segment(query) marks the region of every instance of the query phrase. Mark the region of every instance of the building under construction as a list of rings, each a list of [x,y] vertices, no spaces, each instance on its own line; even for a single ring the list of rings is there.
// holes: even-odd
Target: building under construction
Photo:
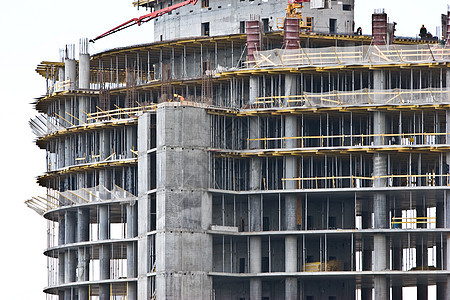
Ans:
[[[428,299],[428,288],[436,285],[438,299],[450,299],[450,197],[449,191],[450,131],[450,48],[435,42],[397,38],[383,10],[372,15],[373,35],[354,35],[354,0],[285,1],[271,0],[204,0],[198,1],[140,0],[133,4],[152,15],[142,21],[155,21],[155,43],[119,47],[90,56],[87,39],[81,39],[78,47],[67,45],[61,52],[59,61],[39,63],[36,71],[45,78],[47,92],[34,103],[39,115],[30,121],[39,148],[46,150],[47,170],[37,180],[48,192],[25,202],[48,221],[48,246],[45,252],[48,263],[47,299],[71,300],[99,299],[136,300],[159,299],[300,299],[304,300],[401,299],[404,287],[417,287],[418,299]]]

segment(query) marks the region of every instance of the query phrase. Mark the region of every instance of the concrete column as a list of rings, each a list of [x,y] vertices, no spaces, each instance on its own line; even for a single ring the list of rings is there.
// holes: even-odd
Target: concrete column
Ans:
[[[131,205],[127,204],[127,231],[126,238],[133,238],[137,236],[137,205]],[[133,243],[129,243],[127,246],[127,275],[129,278],[133,278],[137,276],[136,263],[136,245]]]
[[[296,75],[287,74],[286,76],[285,74],[285,91],[284,95],[287,97],[283,100],[283,106],[291,106],[287,100],[289,99],[289,96],[297,95],[297,88]]]
[[[262,269],[261,237],[256,236],[250,236],[250,259],[249,263],[250,267],[250,273],[261,273]],[[259,196],[253,195],[249,197],[250,205],[250,212],[249,231],[254,232],[261,231],[261,201]],[[260,300],[262,296],[262,283],[260,278],[250,278],[250,300]]]
[[[150,253],[150,246],[147,235],[149,228],[150,217],[149,214],[149,202],[147,193],[150,189],[149,185],[150,179],[150,159],[147,152],[149,149],[149,142],[147,138],[139,138],[138,143],[138,200],[137,204],[139,213],[138,214],[137,232],[138,234],[137,251],[139,259],[139,263],[137,266],[137,274],[138,278],[137,287],[138,299],[149,299],[151,293],[146,274],[150,271],[148,268],[149,262],[148,253]],[[138,122],[138,133],[139,137],[150,137],[151,125],[151,115],[147,113],[139,117]]]
[[[87,286],[82,286],[84,287],[79,287],[78,290],[78,299],[81,300],[85,300],[89,299],[89,287]]]
[[[136,260],[137,244],[134,242],[127,244],[127,278],[133,278],[137,277],[137,258]],[[133,205],[127,204],[126,208],[127,210],[127,229],[126,238],[133,238],[137,236],[137,205]],[[128,284],[128,300],[137,300],[137,289],[136,284],[133,282]]]
[[[64,295],[65,294],[64,291],[60,291],[62,290],[58,291],[58,300],[65,300]]]
[[[137,298],[137,290],[136,283],[134,282],[129,282],[128,285],[128,293],[127,300],[136,300]]]
[[[64,142],[64,166],[66,167],[71,165],[71,156],[72,158],[71,152],[72,146],[71,148],[70,141],[70,137],[66,136],[65,139],[63,136]],[[65,181],[65,188],[68,188],[68,179],[66,176]],[[65,111],[62,111],[60,115],[63,116],[65,115]],[[64,203],[68,204],[66,199],[63,199],[63,203]],[[61,120],[60,120],[62,123],[63,125],[65,121]]]
[[[102,205],[98,207],[99,219],[99,231],[98,236],[99,234],[99,240],[108,240],[110,237],[110,223],[109,206],[107,205]]]
[[[76,85],[76,60],[74,59],[65,58],[65,81],[70,80],[71,84],[70,85],[70,89],[75,89]]]
[[[297,272],[298,259],[297,250],[297,236],[285,236],[285,272]],[[289,231],[297,230],[297,197],[294,195],[286,195],[285,200],[285,229]],[[298,299],[298,283],[297,278],[286,277],[285,280],[285,299]],[[294,137],[298,136],[297,132],[298,124],[297,116],[285,116],[285,137]],[[297,167],[297,158],[288,155],[285,160],[285,178],[298,178]],[[296,75],[285,75],[285,96],[288,97],[292,95],[296,95]],[[296,139],[285,139],[285,148],[296,148],[298,147]],[[285,181],[285,189],[298,189],[297,181]],[[284,106],[290,106],[285,97]]]
[[[389,265],[389,243],[386,239],[385,234],[379,233],[374,234],[374,271],[385,271]],[[388,227],[388,207],[385,193],[379,192],[374,195],[373,203],[374,225],[374,229],[383,229]],[[375,153],[373,159],[374,188],[386,187],[386,178],[384,177],[387,173],[387,158],[385,154]],[[386,116],[384,111],[373,111],[373,131],[376,136],[374,138],[374,146],[381,146],[385,144],[384,136],[380,136],[386,133]],[[376,276],[374,280],[375,299],[380,300],[387,300],[390,298],[389,285],[386,276]],[[375,91],[381,91],[385,89],[385,80],[384,71],[380,70],[373,71],[374,87]],[[379,100],[375,96],[374,102],[378,104]]]
[[[445,235],[444,233],[444,238],[446,238],[446,243],[444,251],[444,258],[445,270],[450,270],[450,238],[450,234]],[[450,228],[450,192],[446,191],[444,194],[446,198],[445,201],[445,210],[444,210],[446,214],[445,219],[445,228]],[[447,276],[447,282],[442,285],[441,288],[441,293],[445,293],[445,297],[442,299],[446,299],[446,300],[450,299],[450,276]]]
[[[387,241],[385,235],[381,234],[375,234],[374,237],[374,271],[385,271],[388,265],[387,262],[389,258],[387,248]],[[389,282],[386,276],[375,276],[374,281],[375,299],[379,300],[386,299],[390,299],[389,286]]]
[[[261,258],[261,237],[250,237],[250,273],[261,273],[262,270],[261,265],[262,256]],[[262,297],[262,286],[260,278],[250,278],[250,300],[260,300]]]
[[[285,236],[285,272],[290,273],[298,272],[297,267],[297,236]],[[297,282],[297,278],[286,277],[285,280],[285,299],[298,299],[297,290],[298,286]]]
[[[89,208],[79,208],[77,215],[78,222],[77,223],[78,227],[77,234],[77,242],[82,242],[89,241],[89,222],[90,224]],[[78,264],[77,281],[89,281],[89,270],[90,256],[89,247],[79,247],[78,250]],[[88,286],[78,287],[78,300],[88,299]]]
[[[89,208],[78,208],[77,221],[78,228],[77,233],[77,242],[80,242],[89,241],[89,233],[90,215]]]
[[[259,195],[251,195],[249,198],[249,231],[254,232],[261,231],[261,199]],[[250,267],[250,273],[260,273],[262,269],[261,263],[261,237],[251,236],[250,239],[250,259],[249,263]],[[260,190],[261,180],[261,163],[259,158],[251,158],[250,181],[250,190]],[[262,296],[262,284],[260,278],[250,278],[250,300],[260,300]],[[250,104],[254,103],[255,99],[258,95],[258,81],[256,77],[250,77]],[[250,118],[250,138],[259,138],[259,126],[257,118]],[[259,148],[259,143],[255,143],[251,148]]]
[[[444,228],[450,228],[450,192],[446,191],[444,195],[442,206],[444,209],[440,218],[437,214],[437,221],[441,220],[440,224],[442,224]],[[450,234],[446,233],[443,237],[443,245],[439,245],[443,248],[444,258],[443,265],[445,270],[450,270]],[[443,299],[450,300],[450,276],[447,276],[447,281],[442,283],[438,283],[437,288],[438,295],[438,300]],[[446,110],[446,143],[450,145],[450,110]],[[450,71],[448,68],[446,71],[446,80],[447,92],[450,92]],[[450,165],[450,153],[446,153],[446,163]],[[448,98],[450,101],[450,93],[448,93]],[[439,213],[438,208],[436,213]]]
[[[89,89],[90,85],[90,55],[87,53],[80,53],[79,56],[79,88],[82,89]]]
[[[59,284],[64,284],[65,282],[65,253],[64,251],[60,251],[58,254],[58,268]]]
[[[249,104],[251,105],[255,103],[258,96],[258,79],[256,76],[252,76],[250,77],[249,92]]]
[[[135,152],[137,149],[137,145],[135,144],[136,138],[136,132],[132,126],[128,126],[127,128],[126,126],[126,142],[127,144],[126,148],[127,154],[126,152],[127,158],[133,158],[134,156],[134,154],[129,150],[134,148]]]
[[[402,253],[401,240],[392,239],[392,269],[401,271],[402,269]],[[394,281],[393,279],[392,284],[392,299],[400,300],[404,299],[402,297],[402,280],[401,279]],[[402,213],[401,209],[393,209],[391,214],[395,217],[401,217]]]
[[[58,225],[58,246],[63,246],[66,242],[66,225],[65,214],[63,214],[59,216]],[[65,256],[64,251],[59,251],[58,256],[58,276],[59,284],[63,284],[65,280],[64,279],[65,269],[64,271],[65,262],[64,260]],[[62,297],[60,295],[60,299],[61,299],[65,299],[63,294]]]
[[[73,300],[72,294],[72,290],[70,289],[65,289],[64,292],[64,300]]]
[[[77,259],[76,254],[74,250],[67,250],[65,253],[65,283],[74,282],[76,281],[75,278],[77,262],[76,259]],[[71,244],[76,242],[76,216],[75,212],[66,211],[65,216],[65,244]]]
[[[58,225],[58,245],[61,246],[65,244],[65,214],[63,214],[59,216]]]
[[[362,262],[362,271],[372,271],[372,250],[370,246],[371,242],[370,238],[366,237],[363,237]],[[372,225],[371,203],[366,203],[370,201],[366,198],[366,202],[363,203],[362,212],[362,229],[371,229]],[[362,300],[372,300],[372,282],[367,280],[363,279],[361,293]]]
[[[86,90],[90,88],[90,56],[88,52],[88,39],[80,39],[80,45],[79,50],[80,48],[79,59],[79,84],[78,82],[79,89],[83,89]],[[79,118],[82,122],[86,122],[87,115],[83,112],[90,113],[89,108],[89,97],[79,97]]]
[[[439,269],[446,269],[445,257],[446,253],[445,252],[445,245],[446,235],[443,235],[442,243],[440,238],[437,239],[436,246],[436,254],[437,252],[436,259],[437,263],[436,267]],[[445,222],[444,215],[445,217],[444,204],[444,199],[438,199],[436,205],[436,228],[445,228]],[[443,282],[437,282],[437,300],[445,300],[447,292],[447,281]],[[443,254],[441,257],[441,253]]]
[[[65,68],[61,67],[59,68],[58,69],[58,80],[61,82],[65,80]]]
[[[428,265],[428,261],[427,244],[426,238],[422,236],[422,237],[419,236],[416,241],[416,266],[421,269],[426,270]],[[421,279],[423,280],[418,280],[417,289],[417,295],[418,299],[428,299],[428,285],[426,279]],[[426,217],[426,209],[424,206],[417,204],[416,209],[417,217]],[[417,228],[426,228],[426,224],[417,224]]]
[[[77,258],[76,251],[72,250],[67,250],[65,253],[65,283],[71,283],[76,281],[76,276]]]
[[[105,280],[110,279],[110,260],[111,258],[110,245],[106,244],[101,245],[99,250],[100,276],[100,280]],[[106,240],[110,239],[110,223],[109,206],[103,205],[99,207],[99,240]],[[110,284],[101,284],[99,289],[100,291],[100,300],[109,300],[110,296]]]
[[[101,159],[102,160],[106,159],[111,153],[111,149],[109,139],[109,131],[103,129],[100,133],[100,137],[99,148]],[[99,177],[105,176],[104,173],[108,170],[101,170],[99,174],[101,176]],[[99,178],[100,183],[105,184],[102,179],[103,178]]]
[[[100,284],[99,289],[99,300],[110,300],[110,284]]]

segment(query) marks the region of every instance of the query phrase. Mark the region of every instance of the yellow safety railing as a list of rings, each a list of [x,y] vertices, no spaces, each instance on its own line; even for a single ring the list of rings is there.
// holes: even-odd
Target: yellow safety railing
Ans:
[[[66,81],[61,81],[57,82],[49,88],[49,90],[51,93],[61,91],[67,90],[74,87],[74,82],[70,80],[64,80]]]
[[[435,137],[446,137],[450,135],[450,133],[423,133],[406,133],[384,134],[350,134],[332,135],[310,136],[280,137],[247,138],[247,149],[250,149],[250,142],[263,142],[264,146],[263,149],[276,148],[278,147],[268,147],[268,142],[281,142],[280,148],[286,148],[286,141],[293,140],[297,141],[299,143],[298,147],[301,148],[307,147],[305,141],[318,140],[320,145],[314,147],[328,147],[324,145],[327,140],[333,140],[331,141],[340,140],[338,145],[333,143],[332,147],[341,146],[371,146],[375,137],[380,137],[385,140],[383,145],[409,145],[413,144],[424,145],[430,145],[439,144]],[[423,139],[420,142],[419,137]]]
[[[392,217],[391,226],[391,228],[401,228],[403,223],[404,224],[435,224],[436,222],[436,217]]]
[[[155,111],[157,107],[157,104],[148,105],[144,106],[139,104],[141,106],[126,108],[121,108],[116,105],[117,109],[111,110],[104,110],[98,107],[96,112],[89,113],[82,110],[79,112],[86,115],[86,122],[82,121],[80,116],[77,117],[72,114],[67,112],[59,114],[55,113],[51,116],[43,117],[44,119],[40,121],[52,125],[40,125],[38,135],[41,137],[55,132],[64,130],[70,127],[82,126],[86,126],[90,124],[98,123],[108,121],[119,121],[124,119],[137,118],[142,114],[146,112]]]
[[[121,108],[116,105],[117,109],[105,111],[98,107],[97,106],[98,112],[92,113],[86,113],[88,116],[87,121],[91,123],[101,121],[108,120],[112,120],[137,117],[141,113],[149,111],[155,111],[157,104],[152,105],[144,106],[140,106],[128,108]]]

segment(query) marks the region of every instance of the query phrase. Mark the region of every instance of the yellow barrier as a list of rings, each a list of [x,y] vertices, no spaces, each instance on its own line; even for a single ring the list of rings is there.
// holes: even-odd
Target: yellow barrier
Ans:
[[[391,226],[391,228],[401,228],[401,224],[435,224],[436,222],[436,217],[392,217]]]
[[[326,262],[326,264],[324,262],[318,262],[306,263],[305,266],[305,272],[321,272],[326,270],[327,271],[342,271],[343,269],[343,262],[339,260],[330,260]],[[326,269],[325,266],[325,264],[326,265]]]

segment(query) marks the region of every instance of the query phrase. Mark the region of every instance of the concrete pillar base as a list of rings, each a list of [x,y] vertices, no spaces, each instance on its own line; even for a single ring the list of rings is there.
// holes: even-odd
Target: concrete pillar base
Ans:
[[[285,299],[291,299],[293,300],[298,299],[298,283],[296,278],[286,278],[285,281]]]
[[[99,288],[99,300],[110,300],[110,285],[108,284],[101,284]]]
[[[64,300],[64,291],[59,291],[58,294],[58,299],[60,300]]]
[[[387,283],[387,280],[385,276],[376,276],[374,280],[375,299],[378,300],[389,300],[390,298],[389,287]]]
[[[101,249],[100,250],[99,256],[100,264],[100,278],[101,280],[105,280],[110,279],[110,258],[111,260],[110,246],[108,245],[103,245]]]
[[[137,290],[136,283],[128,283],[128,295],[127,300],[137,300]]]
[[[78,292],[78,300],[88,300],[89,298],[89,288],[87,287],[79,287]]]
[[[262,296],[262,284],[261,279],[257,278],[254,278],[250,279],[250,300],[261,300]]]
[[[68,289],[64,290],[64,300],[72,300],[72,293],[71,289]]]

